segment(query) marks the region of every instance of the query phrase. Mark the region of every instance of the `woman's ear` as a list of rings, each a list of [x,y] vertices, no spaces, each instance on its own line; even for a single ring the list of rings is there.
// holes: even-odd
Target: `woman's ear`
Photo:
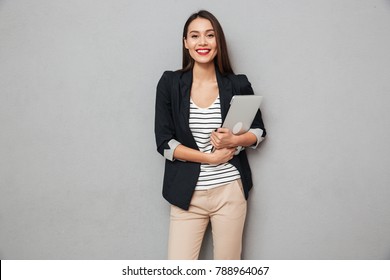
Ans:
[[[186,38],[184,37],[183,36],[183,40],[185,48],[188,49],[187,42]]]

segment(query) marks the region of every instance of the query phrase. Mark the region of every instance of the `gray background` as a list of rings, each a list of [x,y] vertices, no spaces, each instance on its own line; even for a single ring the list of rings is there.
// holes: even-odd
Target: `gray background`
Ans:
[[[161,190],[164,160],[155,150],[153,127],[155,87],[164,70],[181,68],[181,32],[185,21],[191,13],[203,7],[214,13],[224,27],[235,72],[247,74],[257,94],[265,97],[262,108],[269,136],[259,149],[249,153],[255,185],[250,198],[243,257],[247,259],[390,259],[390,82],[390,0],[347,0],[177,1],[74,0],[64,1],[42,0],[1,0],[0,8],[0,259],[165,259],[170,206],[161,198]],[[212,258],[212,242],[208,231],[201,257],[207,259]]]

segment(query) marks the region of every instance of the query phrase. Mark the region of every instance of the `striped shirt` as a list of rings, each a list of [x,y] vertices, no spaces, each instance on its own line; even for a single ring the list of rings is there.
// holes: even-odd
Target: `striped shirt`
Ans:
[[[200,108],[190,99],[190,112],[189,123],[190,129],[200,151],[206,153],[210,153],[213,147],[210,140],[211,133],[213,131],[221,126],[222,122],[219,96],[209,108]],[[205,164],[201,164],[199,178],[195,190],[203,190],[217,187],[240,178],[240,175],[237,169],[231,164],[227,162],[222,164],[215,165]]]

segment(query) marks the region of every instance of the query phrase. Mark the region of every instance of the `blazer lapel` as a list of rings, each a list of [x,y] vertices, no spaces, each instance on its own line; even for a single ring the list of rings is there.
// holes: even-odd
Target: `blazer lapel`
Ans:
[[[216,73],[219,90],[220,100],[221,104],[221,108],[222,122],[225,120],[230,104],[233,94],[233,87],[230,79],[226,76],[222,76],[216,66]]]
[[[180,81],[180,99],[181,97],[180,104],[180,115],[185,125],[185,127],[189,129],[189,118],[190,98],[190,93],[192,85],[193,74],[191,69],[191,71],[185,72],[183,73],[181,78]]]

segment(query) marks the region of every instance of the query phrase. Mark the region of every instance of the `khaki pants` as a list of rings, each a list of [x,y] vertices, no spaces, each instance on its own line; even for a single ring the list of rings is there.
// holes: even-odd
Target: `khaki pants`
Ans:
[[[242,187],[241,180],[237,180],[214,189],[194,191],[188,212],[175,206],[171,206],[170,226],[168,248],[168,259],[180,259],[184,260],[193,259],[198,259],[199,253],[206,228],[209,222],[211,222],[214,250],[214,259],[240,259],[241,255],[243,230],[245,221],[247,206]]]

